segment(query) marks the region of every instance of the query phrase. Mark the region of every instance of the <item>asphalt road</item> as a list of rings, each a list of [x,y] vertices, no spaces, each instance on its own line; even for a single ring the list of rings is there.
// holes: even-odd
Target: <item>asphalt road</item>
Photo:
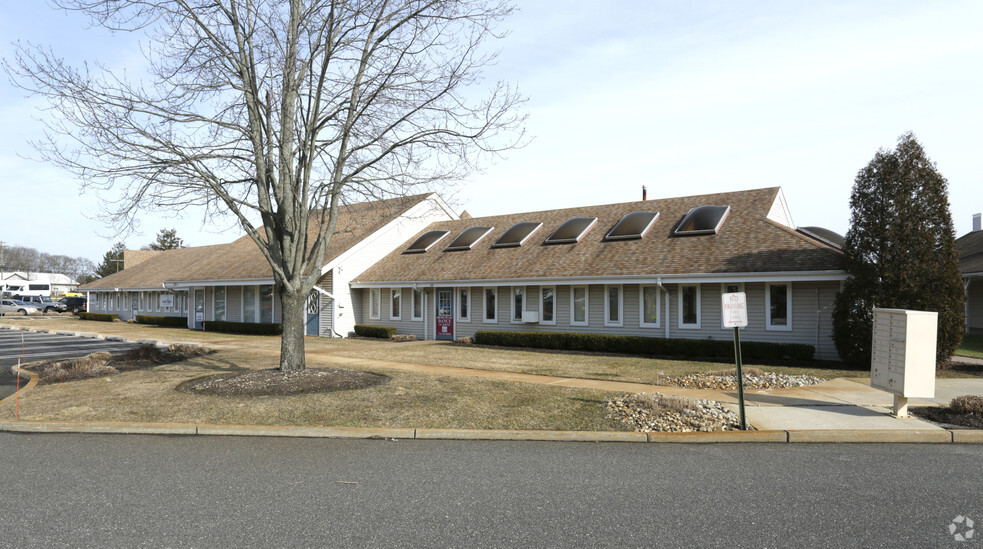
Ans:
[[[118,354],[140,346],[135,343],[107,341],[103,339],[86,338],[45,333],[24,332],[17,330],[0,330],[0,399],[13,394],[16,389],[16,378],[9,371],[9,367],[16,364],[44,360],[85,356],[91,353],[103,351]],[[22,386],[25,381],[21,380]]]
[[[4,515],[0,547],[857,547],[983,547],[980,536],[957,543],[948,528],[955,517],[967,517],[983,527],[983,445],[788,445],[720,445],[355,440],[95,435],[0,434],[4,466],[0,470]],[[967,534],[963,519],[955,532]]]

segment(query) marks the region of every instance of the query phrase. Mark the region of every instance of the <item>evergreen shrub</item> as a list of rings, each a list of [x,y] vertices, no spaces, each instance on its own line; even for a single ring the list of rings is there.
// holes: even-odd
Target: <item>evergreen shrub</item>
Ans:
[[[720,340],[659,338],[603,334],[550,332],[484,331],[476,331],[473,343],[484,345],[629,354],[721,359],[734,360],[734,341]],[[810,361],[814,359],[815,347],[811,345],[790,343],[754,342],[741,342],[742,359],[773,361],[789,359],[797,361]]]

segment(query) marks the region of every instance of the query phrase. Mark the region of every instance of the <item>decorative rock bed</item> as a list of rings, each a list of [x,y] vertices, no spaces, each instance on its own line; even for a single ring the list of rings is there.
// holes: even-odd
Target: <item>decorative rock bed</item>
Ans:
[[[653,395],[641,393],[626,395],[608,400],[605,405],[611,413],[610,416],[620,420],[638,432],[683,432],[739,430],[739,418],[737,414],[727,409],[719,402],[706,400],[664,395],[657,393]]]
[[[720,402],[667,395],[639,393],[609,399],[605,404],[613,418],[618,419],[638,432],[683,432],[739,430],[739,416],[723,406]],[[823,383],[826,379],[805,375],[787,375],[755,371],[744,375],[744,389],[768,389],[802,387]],[[693,374],[661,378],[660,385],[700,389],[737,390],[737,375],[713,374]]]
[[[749,374],[745,373],[744,378],[744,389],[767,389],[800,387],[814,385],[827,381],[826,379],[805,375],[791,375],[771,373]],[[684,376],[663,377],[661,385],[688,388],[727,390],[737,390],[737,375],[691,374]]]

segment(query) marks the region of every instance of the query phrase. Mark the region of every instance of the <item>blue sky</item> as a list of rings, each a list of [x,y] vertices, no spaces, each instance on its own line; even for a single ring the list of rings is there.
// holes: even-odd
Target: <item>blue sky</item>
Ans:
[[[505,26],[512,32],[496,44],[502,55],[487,77],[514,82],[528,99],[530,142],[446,194],[456,207],[477,216],[638,200],[645,184],[650,199],[782,185],[797,225],[820,225],[845,234],[849,221],[849,197],[855,175],[880,148],[892,148],[901,134],[912,130],[948,181],[957,236],[970,231],[971,214],[983,211],[983,165],[979,162],[983,119],[983,1],[806,2],[728,1],[710,2],[612,1],[526,1]],[[23,157],[35,154],[24,142],[40,133],[36,99],[27,99],[4,80],[0,82],[0,167],[6,175],[2,195],[40,204],[31,210],[7,206],[0,222],[0,240],[46,252],[99,259],[117,237],[94,218],[98,197],[81,195],[72,177]],[[8,2],[0,12],[0,55],[9,56],[9,43],[19,39],[49,44],[72,60],[92,59],[120,69],[140,62],[134,37],[86,29],[84,21],[33,2]],[[139,232],[124,240],[131,249],[149,243],[160,228],[175,227],[188,246],[226,242],[241,234],[234,228],[205,225],[199,217],[143,216]]]

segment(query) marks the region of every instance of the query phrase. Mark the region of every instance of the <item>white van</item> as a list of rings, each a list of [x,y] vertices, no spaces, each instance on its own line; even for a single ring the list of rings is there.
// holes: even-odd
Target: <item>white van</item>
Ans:
[[[9,283],[0,284],[0,292],[4,295],[39,296],[50,297],[51,291],[51,286],[49,283],[31,282]]]

